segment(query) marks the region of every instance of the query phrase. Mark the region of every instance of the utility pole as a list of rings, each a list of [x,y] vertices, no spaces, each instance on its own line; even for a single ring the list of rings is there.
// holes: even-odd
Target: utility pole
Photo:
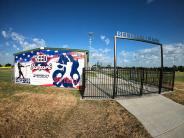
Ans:
[[[91,49],[92,45],[93,38],[94,32],[90,32],[88,33],[89,39],[89,51]]]
[[[175,64],[176,56],[174,54],[173,59],[173,67]]]
[[[90,55],[91,55],[90,52],[92,49],[92,44],[94,32],[88,32],[89,39],[89,57],[92,57]],[[91,58],[89,58],[89,59],[90,59]]]

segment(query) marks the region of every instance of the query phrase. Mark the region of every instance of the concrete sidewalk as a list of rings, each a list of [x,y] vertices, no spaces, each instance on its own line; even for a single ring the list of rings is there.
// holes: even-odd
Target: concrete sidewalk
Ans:
[[[118,100],[117,101],[138,119],[144,126],[151,135],[156,138],[184,138],[184,106],[176,103],[173,101],[163,96],[158,94],[153,94],[155,95],[147,95],[140,97],[126,98]]]

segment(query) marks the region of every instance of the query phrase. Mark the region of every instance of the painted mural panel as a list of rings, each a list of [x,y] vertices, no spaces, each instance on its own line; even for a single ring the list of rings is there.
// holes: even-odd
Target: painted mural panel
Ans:
[[[71,88],[79,88],[79,86],[81,78],[82,70],[84,66],[85,58],[85,53],[83,52],[74,52],[67,50],[69,51],[51,50],[36,50],[38,51],[34,51],[26,52],[21,54],[15,55],[15,83],[28,84],[36,85],[53,86]]]

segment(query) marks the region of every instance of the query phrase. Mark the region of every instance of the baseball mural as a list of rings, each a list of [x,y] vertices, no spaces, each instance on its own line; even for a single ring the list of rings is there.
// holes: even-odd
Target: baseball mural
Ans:
[[[28,84],[34,85],[53,86],[69,88],[79,88],[81,79],[82,71],[83,68],[85,67],[86,52],[66,49],[50,49],[46,48],[48,49],[38,49],[30,51],[27,51],[15,54],[15,83]]]

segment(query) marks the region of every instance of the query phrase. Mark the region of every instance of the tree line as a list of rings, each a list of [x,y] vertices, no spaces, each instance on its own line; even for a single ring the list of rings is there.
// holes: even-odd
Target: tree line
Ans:
[[[184,66],[174,66],[176,72],[177,71],[184,72]]]
[[[176,71],[184,72],[184,66],[175,66],[175,65],[172,67],[163,67],[163,68],[166,72],[167,70],[170,71],[174,69]],[[104,66],[103,66],[99,64],[96,64],[92,66],[92,69],[99,68],[112,68],[114,67],[110,65]],[[138,69],[143,67],[121,67],[117,66],[116,68],[120,69],[123,68],[129,69],[130,68],[134,68]],[[150,67],[150,69],[155,69],[159,67],[157,67]],[[148,68],[147,66],[146,68]]]
[[[4,65],[0,64],[0,67],[12,67],[13,65],[9,63],[8,63]]]

